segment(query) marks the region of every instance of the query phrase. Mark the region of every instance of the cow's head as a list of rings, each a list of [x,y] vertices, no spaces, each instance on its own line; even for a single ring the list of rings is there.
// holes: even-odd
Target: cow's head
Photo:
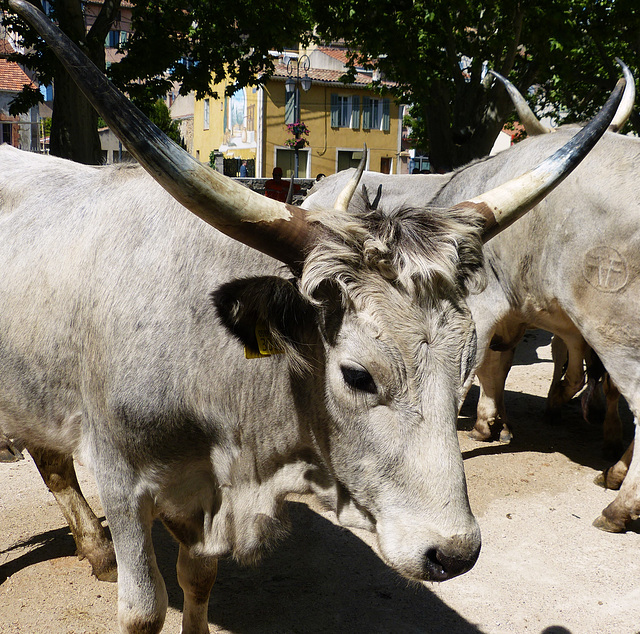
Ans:
[[[256,347],[255,323],[262,322],[273,342],[287,351],[293,370],[323,383],[323,397],[311,431],[323,463],[336,484],[338,517],[349,522],[355,516],[377,530],[381,553],[392,566],[406,576],[421,580],[442,580],[464,572],[474,564],[480,548],[480,531],[469,507],[461,457],[457,442],[456,422],[463,384],[473,366],[475,351],[474,325],[464,300],[470,285],[477,283],[482,262],[482,242],[531,208],[577,164],[606,128],[622,89],[618,90],[597,121],[571,140],[570,144],[527,175],[449,210],[401,210],[384,216],[366,207],[355,195],[357,174],[331,209],[304,209],[269,200],[208,169],[170,141],[107,82],[103,75],[47,19],[24,0],[11,0],[10,6],[35,24],[90,100],[134,156],[183,205],[226,234],[290,265],[293,277],[235,281],[219,290],[214,299],[226,326],[248,345]]]
[[[332,479],[311,482],[322,497],[329,497],[342,524],[376,529],[383,556],[396,570],[415,579],[442,580],[470,569],[480,549],[480,532],[468,504],[461,456],[456,435],[457,414],[464,382],[475,363],[475,330],[465,299],[468,286],[477,284],[482,262],[481,222],[474,212],[400,210],[393,215],[370,211],[359,198],[348,213],[310,211],[308,216],[320,225],[317,243],[307,257],[300,277],[290,280],[276,277],[235,280],[213,293],[221,320],[249,348],[257,348],[255,323],[261,323],[276,347],[286,351],[292,373],[300,375],[305,389],[324,395],[315,402],[310,420],[316,448]]]

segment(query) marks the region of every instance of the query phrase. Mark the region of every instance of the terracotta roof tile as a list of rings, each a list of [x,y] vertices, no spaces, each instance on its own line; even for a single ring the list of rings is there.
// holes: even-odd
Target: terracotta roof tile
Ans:
[[[347,53],[347,49],[339,49],[331,47],[317,47],[319,51],[339,61],[346,66],[348,60]]]
[[[133,8],[134,4],[131,2],[127,0],[121,0],[120,6],[126,8]],[[86,1],[90,4],[95,4],[102,5],[104,4],[104,0],[88,0]]]
[[[36,86],[17,63],[8,61],[7,59],[0,58],[0,91],[9,92],[20,92],[25,84],[35,88]],[[9,54],[14,52],[14,50],[9,42],[5,40],[0,45],[0,52],[3,54]]]
[[[341,83],[340,78],[345,75],[346,69],[344,71],[312,68],[307,71],[309,77],[314,81],[330,83]],[[354,80],[345,85],[351,85],[366,86],[372,82],[372,75],[363,73],[356,73]],[[275,65],[275,69],[272,77],[278,79],[286,79],[288,76],[286,65],[279,61]],[[383,84],[392,85],[391,82],[383,82]]]
[[[8,40],[0,40],[0,54],[6,55],[14,53],[15,51],[11,44]]]

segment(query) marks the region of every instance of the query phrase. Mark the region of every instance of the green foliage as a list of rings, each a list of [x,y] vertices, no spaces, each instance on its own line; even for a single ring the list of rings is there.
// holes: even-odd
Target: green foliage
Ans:
[[[171,119],[170,111],[164,100],[158,99],[151,107],[151,109],[145,113],[152,122],[156,125],[170,138],[178,144],[185,148],[185,144],[180,134],[178,123]]]
[[[45,136],[49,136],[51,132],[51,127],[52,121],[51,117],[46,117],[41,119],[44,135]]]
[[[540,89],[532,98],[532,102],[541,107],[547,107],[563,114],[558,119],[562,122],[582,121],[594,115],[602,105],[604,96],[610,91],[614,80],[620,76],[620,70],[614,61],[617,56],[629,66],[637,81],[640,76],[640,5],[634,0],[576,0],[569,3],[566,10],[566,22],[570,27],[566,28],[562,51],[552,50],[552,62],[541,76]],[[632,129],[640,134],[640,120],[636,109],[626,130]]]
[[[238,87],[260,84],[257,74],[264,73],[262,82],[273,69],[273,61],[268,51],[287,47],[308,39],[313,26],[306,3],[292,0],[275,0],[266,7],[255,0],[221,0],[214,3],[209,0],[193,0],[185,10],[185,3],[177,0],[136,0],[134,4],[132,23],[133,33],[126,44],[127,56],[118,64],[111,67],[112,78],[136,98],[143,91],[149,91],[157,96],[165,94],[174,80],[180,83],[182,95],[194,90],[199,99],[208,94],[216,96],[212,86],[228,77],[232,85],[228,87],[227,94],[233,94]]]
[[[400,102],[412,104],[411,113],[414,119],[415,145],[425,148],[430,141],[432,161],[440,168],[447,169],[487,153],[512,108],[503,89],[495,85],[486,73],[487,66],[505,75],[525,94],[532,85],[540,87],[531,98],[533,104],[569,111],[571,120],[588,118],[602,105],[620,72],[613,61],[616,55],[624,59],[638,77],[637,63],[640,41],[640,7],[636,0],[540,0],[536,2],[501,0],[489,3],[466,0],[379,0],[374,4],[364,0],[340,0],[330,3],[313,3],[319,36],[332,40],[344,40],[350,48],[352,66],[377,66],[388,80],[395,82],[394,92]]]
[[[232,94],[238,87],[262,83],[274,68],[269,52],[311,40],[345,42],[350,51],[351,72],[345,75],[345,81],[361,67],[380,69],[398,101],[411,105],[413,146],[428,150],[436,170],[449,169],[487,153],[513,108],[505,92],[486,72],[489,67],[507,76],[534,105],[563,113],[563,121],[584,120],[600,108],[620,72],[614,61],[616,55],[628,63],[637,78],[640,55],[640,6],[636,0],[498,0],[491,2],[464,0],[275,0],[267,6],[255,0],[193,0],[186,4],[177,0],[133,0],[133,34],[125,45],[127,56],[109,68],[112,79],[129,93],[143,110],[152,111],[158,97],[165,95],[175,81],[180,82],[183,95],[193,90],[199,98],[214,93],[213,85],[228,78],[227,94]],[[39,79],[47,84],[55,74],[55,64],[41,42],[18,21],[9,19],[8,26],[23,32],[25,45],[33,52],[20,60],[33,68],[36,61]],[[80,0],[51,0],[60,22]],[[635,112],[630,123],[640,133],[640,121]],[[37,96],[33,92],[15,107],[21,107]],[[103,5],[118,9],[119,0]]]

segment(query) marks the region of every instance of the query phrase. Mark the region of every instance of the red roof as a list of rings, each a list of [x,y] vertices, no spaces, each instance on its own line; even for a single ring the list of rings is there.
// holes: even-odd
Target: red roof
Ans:
[[[25,84],[35,88],[36,86],[17,63],[8,61],[7,59],[0,58],[0,91],[9,92],[20,92]],[[15,51],[8,41],[5,40],[0,43],[0,53],[5,54],[10,54]]]
[[[307,72],[308,76],[314,81],[334,83],[339,83],[341,77],[345,75],[346,69],[343,71],[323,69],[314,68],[310,68]],[[286,65],[279,61],[275,62],[275,69],[272,77],[275,78],[285,79],[289,76]],[[354,80],[351,84],[366,85],[372,82],[372,75],[357,73]]]
[[[341,70],[320,69],[311,67],[307,72],[312,81],[323,83],[342,83],[341,79],[346,73],[347,69]],[[371,74],[357,72],[354,79],[349,81],[346,85],[356,86],[366,86],[373,81]],[[289,75],[287,71],[287,66],[280,60],[275,62],[275,69],[272,78],[285,80]],[[392,82],[382,81],[383,85],[394,85]]]
[[[121,0],[120,6],[124,8],[133,8],[133,3],[129,1],[125,0]],[[97,4],[102,5],[104,4],[104,0],[87,0],[89,4]]]
[[[339,61],[344,65],[346,65],[348,61],[347,53],[347,49],[339,49],[331,47],[318,47],[317,50],[328,56],[333,58]]]

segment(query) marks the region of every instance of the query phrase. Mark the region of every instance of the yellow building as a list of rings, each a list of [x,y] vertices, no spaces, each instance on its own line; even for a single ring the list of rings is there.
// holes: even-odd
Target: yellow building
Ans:
[[[279,58],[272,77],[261,87],[247,87],[236,92],[232,97],[208,98],[195,101],[193,154],[203,162],[208,162],[213,151],[227,158],[255,160],[255,177],[270,177],[274,166],[282,167],[285,178],[293,175],[295,151],[286,143],[292,143],[294,137],[285,124],[297,122],[296,105],[310,134],[302,136],[308,143],[299,153],[298,177],[314,178],[319,174],[328,175],[358,164],[365,142],[369,150],[367,169],[387,173],[407,172],[407,158],[401,155],[402,109],[388,97],[381,96],[366,87],[372,80],[371,74],[359,72],[351,84],[338,81],[344,73],[344,50],[319,48],[300,58],[295,53]],[[302,90],[302,78],[311,80],[309,90]],[[223,96],[225,85],[215,87],[218,93]],[[298,90],[291,91],[297,83]]]

